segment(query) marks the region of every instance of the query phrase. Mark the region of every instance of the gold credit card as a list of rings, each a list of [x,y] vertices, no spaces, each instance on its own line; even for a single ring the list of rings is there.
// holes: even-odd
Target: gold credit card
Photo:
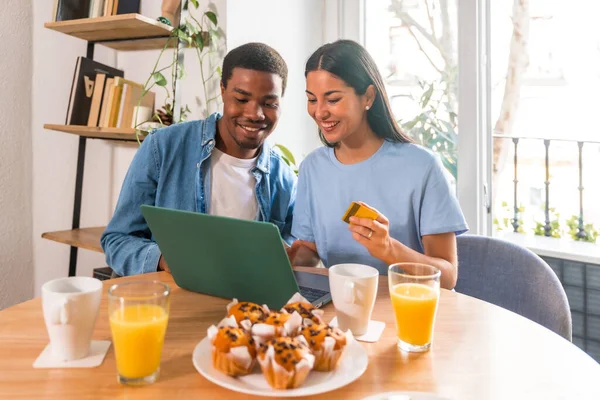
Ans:
[[[378,216],[377,212],[366,206],[360,204],[356,202],[352,202],[348,209],[346,211],[342,219],[345,223],[350,223],[349,218],[353,216],[360,218],[369,218],[375,220]]]

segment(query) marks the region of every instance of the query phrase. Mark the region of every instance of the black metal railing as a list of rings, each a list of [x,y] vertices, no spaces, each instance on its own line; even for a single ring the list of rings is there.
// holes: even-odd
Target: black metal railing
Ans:
[[[514,232],[518,232],[521,226],[520,217],[518,186],[519,180],[518,170],[519,158],[519,144],[524,140],[529,140],[542,141],[545,149],[545,177],[544,184],[545,188],[544,221],[543,230],[545,236],[551,236],[552,228],[550,214],[551,206],[550,202],[551,198],[550,193],[551,189],[550,158],[550,148],[552,142],[569,142],[577,145],[578,153],[578,179],[579,205],[578,227],[576,235],[578,239],[587,239],[587,234],[584,223],[583,170],[583,150],[585,144],[591,144],[600,145],[600,141],[569,139],[553,139],[538,137],[508,136],[503,134],[492,134],[494,140],[511,140],[514,147],[514,158],[513,156],[514,169],[513,188],[514,186],[513,205],[513,216],[510,221],[513,228]]]

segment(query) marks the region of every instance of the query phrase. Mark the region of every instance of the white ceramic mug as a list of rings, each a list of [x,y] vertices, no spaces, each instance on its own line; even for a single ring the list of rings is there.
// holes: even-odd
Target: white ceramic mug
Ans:
[[[87,277],[69,277],[52,280],[42,285],[42,302],[44,318],[49,336],[52,355],[58,360],[67,361],[84,358],[88,355],[90,348],[92,335],[99,310],[102,293],[102,282],[98,279]]]
[[[354,335],[359,336],[367,332],[377,293],[379,277],[379,273],[377,269],[366,265],[358,264],[338,264],[329,268],[329,282],[331,294],[336,313],[338,325],[340,329],[345,330],[350,329]]]

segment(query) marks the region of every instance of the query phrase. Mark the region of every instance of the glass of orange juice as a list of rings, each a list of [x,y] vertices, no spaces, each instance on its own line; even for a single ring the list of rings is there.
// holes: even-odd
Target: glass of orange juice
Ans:
[[[437,309],[440,291],[440,270],[432,266],[413,263],[398,263],[388,266],[388,280],[392,305],[395,315],[397,331],[398,347],[402,350],[409,352],[423,352],[430,349],[433,339],[433,330]]]
[[[141,282],[129,282],[113,285],[109,290],[108,294],[109,302],[108,307],[110,324],[117,367],[119,383],[130,385],[141,385],[154,383],[159,376],[161,356],[169,313],[170,289],[168,285],[155,281]]]

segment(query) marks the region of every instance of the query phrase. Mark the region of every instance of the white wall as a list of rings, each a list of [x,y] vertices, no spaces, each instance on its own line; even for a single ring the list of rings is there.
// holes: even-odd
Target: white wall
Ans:
[[[35,1],[33,5],[33,75],[31,79],[33,85],[31,106],[32,114],[31,124],[33,157],[33,201],[32,205],[33,223],[33,250],[35,271],[34,280],[35,295],[39,295],[41,285],[51,279],[68,275],[69,246],[41,238],[41,233],[49,231],[66,230],[71,228],[78,144],[78,136],[43,129],[44,123],[64,124],[76,59],[86,55],[86,42],[45,28],[43,24],[51,19],[53,1]],[[111,189],[110,170],[111,146],[108,142],[88,139],[84,175],[81,227],[105,225],[112,212],[107,194]],[[91,276],[93,268],[104,266],[104,255],[79,249],[78,274]],[[114,51],[96,45],[95,60],[114,66],[115,60]]]
[[[282,115],[276,130],[269,139],[271,143],[282,143],[293,151],[297,158],[302,158],[320,144],[315,123],[307,114],[305,89],[304,66],[308,58],[323,42],[323,20],[324,2],[320,0],[255,0],[251,1],[241,0],[227,0],[227,36],[228,50],[245,43],[256,41],[265,43],[276,49],[285,60],[288,66],[288,80],[286,92],[281,105]]]
[[[32,220],[31,215],[31,162],[32,158],[30,121],[31,99],[31,43],[32,7],[30,3],[19,0],[10,0],[2,7],[12,12],[0,12],[0,40],[3,55],[0,60],[0,222],[0,309],[30,298],[33,292],[33,267],[31,249]]]

